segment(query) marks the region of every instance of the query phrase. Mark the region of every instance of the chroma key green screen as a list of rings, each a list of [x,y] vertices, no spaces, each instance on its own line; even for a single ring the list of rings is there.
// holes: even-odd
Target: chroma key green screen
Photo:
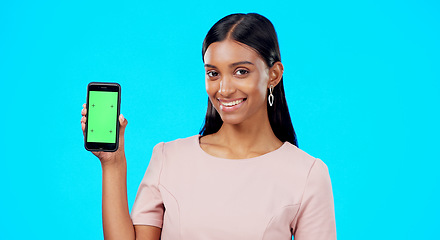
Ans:
[[[88,125],[87,142],[114,143],[116,142],[116,128],[117,114],[118,92],[93,91],[89,91],[89,96]]]

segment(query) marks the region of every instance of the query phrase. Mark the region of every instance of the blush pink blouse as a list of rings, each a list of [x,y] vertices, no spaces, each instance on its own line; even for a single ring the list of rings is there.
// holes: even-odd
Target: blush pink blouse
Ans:
[[[319,159],[312,157],[292,144],[286,142],[276,150],[257,157],[246,159],[227,159],[215,157],[203,151],[199,144],[199,135],[159,144],[154,147],[151,160],[140,186],[132,209],[131,216],[134,225],[149,225],[162,228],[161,240],[289,240],[294,236],[295,240],[336,240],[336,229],[332,188],[327,166]]]

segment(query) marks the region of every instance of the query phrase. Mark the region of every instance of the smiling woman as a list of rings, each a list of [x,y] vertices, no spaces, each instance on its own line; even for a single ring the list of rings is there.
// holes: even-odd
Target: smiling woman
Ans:
[[[202,51],[206,75],[205,80],[208,102],[205,124],[199,134],[190,137],[156,145],[149,166],[141,183],[130,216],[128,212],[126,189],[126,161],[124,151],[124,133],[127,121],[120,115],[120,148],[114,153],[95,153],[101,160],[103,172],[103,226],[106,239],[160,239],[165,240],[188,239],[196,240],[215,239],[260,239],[264,240],[281,239],[288,240],[294,236],[296,240],[336,239],[335,217],[331,182],[327,166],[320,160],[309,155],[297,147],[297,141],[288,110],[283,87],[283,69],[275,30],[269,20],[259,14],[233,14],[222,19],[213,26],[205,38]]]
[[[211,56],[208,51],[208,47],[217,44],[225,40],[232,41],[242,47],[240,48],[236,47],[246,54],[241,56],[238,53],[234,52],[237,59],[243,58],[248,55],[258,55],[257,61],[264,61],[264,68],[268,68],[267,74],[272,73],[271,78],[276,80],[272,80],[271,85],[266,85],[265,93],[272,86],[273,94],[271,94],[274,105],[267,109],[267,114],[272,130],[278,139],[282,141],[288,141],[298,147],[296,135],[292,125],[290,116],[285,98],[283,82],[283,69],[277,36],[274,28],[271,22],[263,16],[251,13],[246,15],[242,14],[232,14],[218,21],[210,30],[205,38],[202,48],[202,55],[206,67],[212,66],[207,62],[207,58]],[[218,113],[219,108],[214,108],[211,96],[208,102],[208,107],[205,119],[205,124],[199,134],[206,135],[217,132],[222,125],[223,120]],[[232,66],[236,67],[241,63],[248,63],[256,65],[248,61],[235,62]],[[239,72],[238,76],[247,72],[246,68],[242,69],[236,68]],[[208,75],[213,75],[209,71]],[[220,84],[224,83],[220,80]],[[277,79],[278,76],[282,77]]]

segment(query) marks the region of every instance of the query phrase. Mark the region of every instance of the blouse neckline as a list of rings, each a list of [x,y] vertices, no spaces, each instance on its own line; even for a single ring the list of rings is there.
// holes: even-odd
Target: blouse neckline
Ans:
[[[230,158],[223,158],[214,156],[206,152],[201,148],[200,144],[200,140],[201,135],[200,134],[194,136],[194,142],[196,145],[196,147],[201,154],[213,159],[221,160],[226,161],[237,161],[235,162],[249,161],[267,158],[268,157],[281,151],[288,145],[288,142],[287,141],[283,143],[280,147],[274,150],[269,152],[255,157],[247,158],[234,159]]]

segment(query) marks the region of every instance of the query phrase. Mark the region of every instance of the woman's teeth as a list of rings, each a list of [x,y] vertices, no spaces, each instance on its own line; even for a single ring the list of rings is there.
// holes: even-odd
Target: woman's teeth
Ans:
[[[238,100],[230,102],[219,102],[224,106],[225,106],[229,107],[234,106],[244,101],[244,99],[239,99],[241,100]]]

